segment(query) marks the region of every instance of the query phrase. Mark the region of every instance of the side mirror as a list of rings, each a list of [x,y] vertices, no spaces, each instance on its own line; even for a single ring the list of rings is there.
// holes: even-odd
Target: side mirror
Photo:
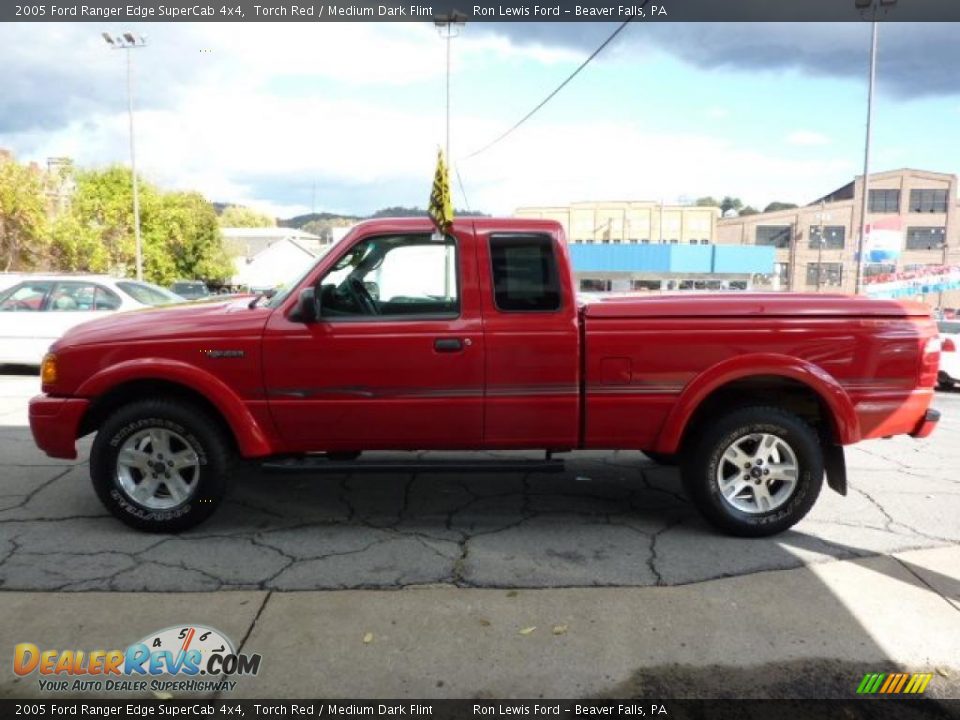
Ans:
[[[309,287],[301,290],[298,297],[297,310],[297,319],[307,324],[317,322],[320,316],[320,298],[317,296],[315,288]]]

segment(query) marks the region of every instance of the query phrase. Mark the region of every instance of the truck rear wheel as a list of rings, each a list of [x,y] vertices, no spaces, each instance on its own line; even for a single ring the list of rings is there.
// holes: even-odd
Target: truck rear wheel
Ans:
[[[93,444],[90,460],[91,478],[99,499],[113,515],[132,527],[153,532],[178,532],[197,525],[214,513],[223,498],[234,453],[228,440],[215,421],[205,411],[186,402],[165,400],[147,400],[124,406],[109,417],[99,430]]]
[[[769,536],[786,530],[801,520],[813,506],[821,490],[824,474],[824,462],[817,434],[809,424],[792,413],[774,407],[747,407],[723,415],[703,431],[691,446],[682,470],[684,486],[697,508],[712,525],[729,534],[748,537]]]

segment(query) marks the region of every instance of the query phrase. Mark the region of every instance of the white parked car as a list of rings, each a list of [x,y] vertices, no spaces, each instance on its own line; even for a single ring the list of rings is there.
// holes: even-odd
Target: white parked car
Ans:
[[[960,382],[960,320],[943,320],[938,322],[938,328],[941,340],[940,368],[938,377],[941,388],[949,389]]]
[[[77,325],[112,312],[125,311],[180,302],[184,302],[182,298],[163,288],[144,282],[93,275],[30,275],[21,277],[18,281],[0,292],[0,364],[16,364],[39,365],[49,346],[67,330]]]

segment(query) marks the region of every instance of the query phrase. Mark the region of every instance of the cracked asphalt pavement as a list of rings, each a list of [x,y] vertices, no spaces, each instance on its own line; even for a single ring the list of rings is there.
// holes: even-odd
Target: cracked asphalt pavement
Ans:
[[[0,375],[0,588],[5,590],[64,591],[155,591],[381,589],[440,584],[471,588],[630,587],[679,585],[827,562],[960,544],[960,393],[939,393],[936,404],[944,413],[940,429],[922,442],[906,438],[868,442],[847,450],[851,491],[845,499],[825,488],[812,514],[792,531],[770,539],[746,540],[720,536],[705,525],[685,499],[675,470],[658,466],[638,452],[580,452],[569,455],[566,473],[286,475],[265,473],[255,466],[240,470],[225,506],[204,526],[178,536],[150,535],[131,530],[107,514],[94,495],[86,468],[90,437],[82,440],[79,460],[66,463],[48,458],[33,446],[26,420],[26,399],[38,390],[37,378],[24,374]]]

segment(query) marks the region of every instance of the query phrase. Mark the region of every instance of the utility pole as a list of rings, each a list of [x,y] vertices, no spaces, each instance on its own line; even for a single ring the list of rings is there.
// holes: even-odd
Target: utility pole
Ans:
[[[821,281],[823,269],[822,257],[823,249],[825,242],[825,229],[824,225],[825,215],[825,200],[821,198],[821,207],[819,215],[819,237],[818,250],[817,273],[817,282],[816,289],[819,294],[821,290]]]
[[[139,193],[136,161],[134,123],[132,64],[131,50],[147,46],[146,35],[135,35],[130,32],[126,32],[121,36],[112,37],[109,33],[103,32],[102,36],[107,44],[113,49],[126,50],[127,90],[129,125],[129,140],[132,180],[136,265],[136,276],[139,281],[143,281],[143,257],[140,220]]]

